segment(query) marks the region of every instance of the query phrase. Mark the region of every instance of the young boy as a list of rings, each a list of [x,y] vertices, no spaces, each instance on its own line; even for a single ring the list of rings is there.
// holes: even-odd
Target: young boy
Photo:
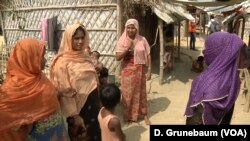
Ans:
[[[198,59],[193,61],[191,70],[196,72],[199,73],[203,71],[204,67],[203,68],[203,63],[204,57],[202,56],[200,56],[197,58]]]
[[[125,136],[121,128],[120,120],[114,113],[114,111],[116,106],[120,101],[121,93],[118,87],[114,84],[107,84],[100,94],[100,99],[103,107],[101,109],[98,115],[98,120],[100,125],[102,138],[102,141],[126,141]]]

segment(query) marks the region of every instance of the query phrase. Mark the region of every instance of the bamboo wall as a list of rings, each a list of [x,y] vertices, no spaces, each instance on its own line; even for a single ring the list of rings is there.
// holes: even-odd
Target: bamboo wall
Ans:
[[[1,2],[3,7],[0,11],[0,16],[2,20],[3,33],[5,38],[6,44],[8,46],[15,44],[15,42],[26,37],[31,37],[39,39],[41,38],[41,18],[51,18],[55,16],[58,16],[57,20],[56,41],[59,45],[64,30],[66,26],[78,21],[84,24],[89,32],[90,36],[90,46],[92,50],[96,50],[100,52],[101,56],[100,61],[109,69],[110,73],[114,72],[116,67],[114,52],[117,40],[118,30],[119,25],[118,24],[118,5],[116,0],[17,0],[2,0]],[[48,66],[50,65],[50,61],[53,57],[56,51],[48,51],[46,55],[48,60]]]

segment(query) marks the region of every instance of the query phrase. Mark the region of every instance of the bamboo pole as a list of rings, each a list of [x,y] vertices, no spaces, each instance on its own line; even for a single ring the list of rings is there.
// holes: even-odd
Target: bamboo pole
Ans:
[[[246,100],[243,111],[245,112],[249,112],[250,106],[250,78],[249,71],[247,69],[243,69],[245,82],[246,82],[247,93],[246,94]]]
[[[2,76],[3,72],[3,44],[0,44],[0,56],[1,54],[0,59],[1,59],[0,62],[0,78]]]
[[[189,26],[189,21],[184,22],[186,23],[186,27],[185,32],[187,39],[187,50],[189,47],[189,43],[188,45],[189,41],[188,43],[189,38],[189,34],[188,30]]]
[[[2,28],[5,30],[16,30],[31,31],[41,31],[41,29],[27,28],[22,29],[16,28]],[[114,29],[100,28],[93,28],[89,29],[86,30],[90,31],[117,31],[117,29],[113,28]],[[58,31],[63,31],[66,29],[57,29],[59,30],[55,30]]]
[[[115,57],[116,55],[115,54],[105,53],[101,53],[100,52],[101,56],[106,56]]]
[[[4,29],[3,16],[1,11],[0,14],[0,18],[2,30],[3,37],[4,39],[4,43],[6,43],[6,37]]]
[[[123,9],[122,8],[122,0],[117,0],[117,4],[118,2],[117,7],[117,43],[120,36],[121,36],[121,31],[122,33],[121,29],[122,25],[122,15],[121,17]],[[117,66],[115,70],[115,79],[119,80],[120,81],[119,79],[121,74],[121,61],[116,61],[116,66]]]
[[[250,46],[250,32],[248,35],[248,49]]]
[[[164,50],[164,44],[163,29],[163,22],[159,17],[158,19],[158,24],[159,32],[160,46],[160,75],[159,84],[162,85],[163,83],[163,74],[164,70],[163,72],[164,67],[163,64]]]
[[[180,60],[180,36],[181,24],[182,23],[178,22],[178,58],[177,56],[178,60]]]
[[[54,9],[52,10],[57,9],[64,9],[79,8],[90,8],[90,10],[93,10],[93,8],[97,8],[104,7],[111,8],[111,7],[116,9],[117,8],[117,4],[90,4],[86,5],[66,5],[68,6],[59,5],[55,6],[57,5],[52,6],[42,7],[36,7],[22,8],[8,9],[4,9],[0,11],[23,11],[38,10],[43,10]]]
[[[246,18],[242,17],[242,26],[241,39],[244,40],[244,36],[245,26],[245,19]]]

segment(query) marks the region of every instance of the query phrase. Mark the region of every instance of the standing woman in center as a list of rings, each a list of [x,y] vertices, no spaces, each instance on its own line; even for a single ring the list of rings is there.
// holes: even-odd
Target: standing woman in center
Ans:
[[[59,91],[64,91],[68,90],[68,93],[65,93],[59,97],[60,102],[63,114],[67,120],[68,126],[69,135],[72,141],[77,139],[77,138],[85,136],[85,128],[87,131],[87,137],[89,141],[100,141],[101,137],[99,124],[97,118],[100,108],[98,93],[98,77],[93,64],[89,55],[83,50],[89,46],[89,38],[88,33],[85,27],[81,23],[77,23],[67,27],[64,32],[63,36],[58,53],[55,57],[52,63],[51,68],[51,79],[53,83]]]
[[[139,25],[137,19],[129,19],[125,25],[125,29],[123,33],[118,42],[116,50],[116,58],[118,61],[123,60],[122,64],[121,79],[122,100],[124,108],[124,120],[130,122],[137,122],[140,115],[144,115],[145,124],[150,125],[150,121],[148,117],[148,111],[146,91],[146,80],[150,80],[151,76],[151,64],[150,47],[145,37],[139,35]]]

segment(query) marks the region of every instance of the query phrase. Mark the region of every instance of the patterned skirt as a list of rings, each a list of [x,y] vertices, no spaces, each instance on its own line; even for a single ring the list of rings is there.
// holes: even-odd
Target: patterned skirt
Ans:
[[[139,115],[147,115],[148,110],[147,106],[146,87],[146,78],[145,73],[146,71],[144,65],[135,65],[132,63],[127,63],[123,68],[122,70],[121,77],[122,100],[124,109],[124,120],[127,121],[135,121],[135,123],[138,119]]]
[[[37,121],[33,124],[33,128],[29,136],[29,141],[69,141],[67,133],[65,129],[65,128],[62,116],[60,112],[56,112],[51,115],[38,121]]]

